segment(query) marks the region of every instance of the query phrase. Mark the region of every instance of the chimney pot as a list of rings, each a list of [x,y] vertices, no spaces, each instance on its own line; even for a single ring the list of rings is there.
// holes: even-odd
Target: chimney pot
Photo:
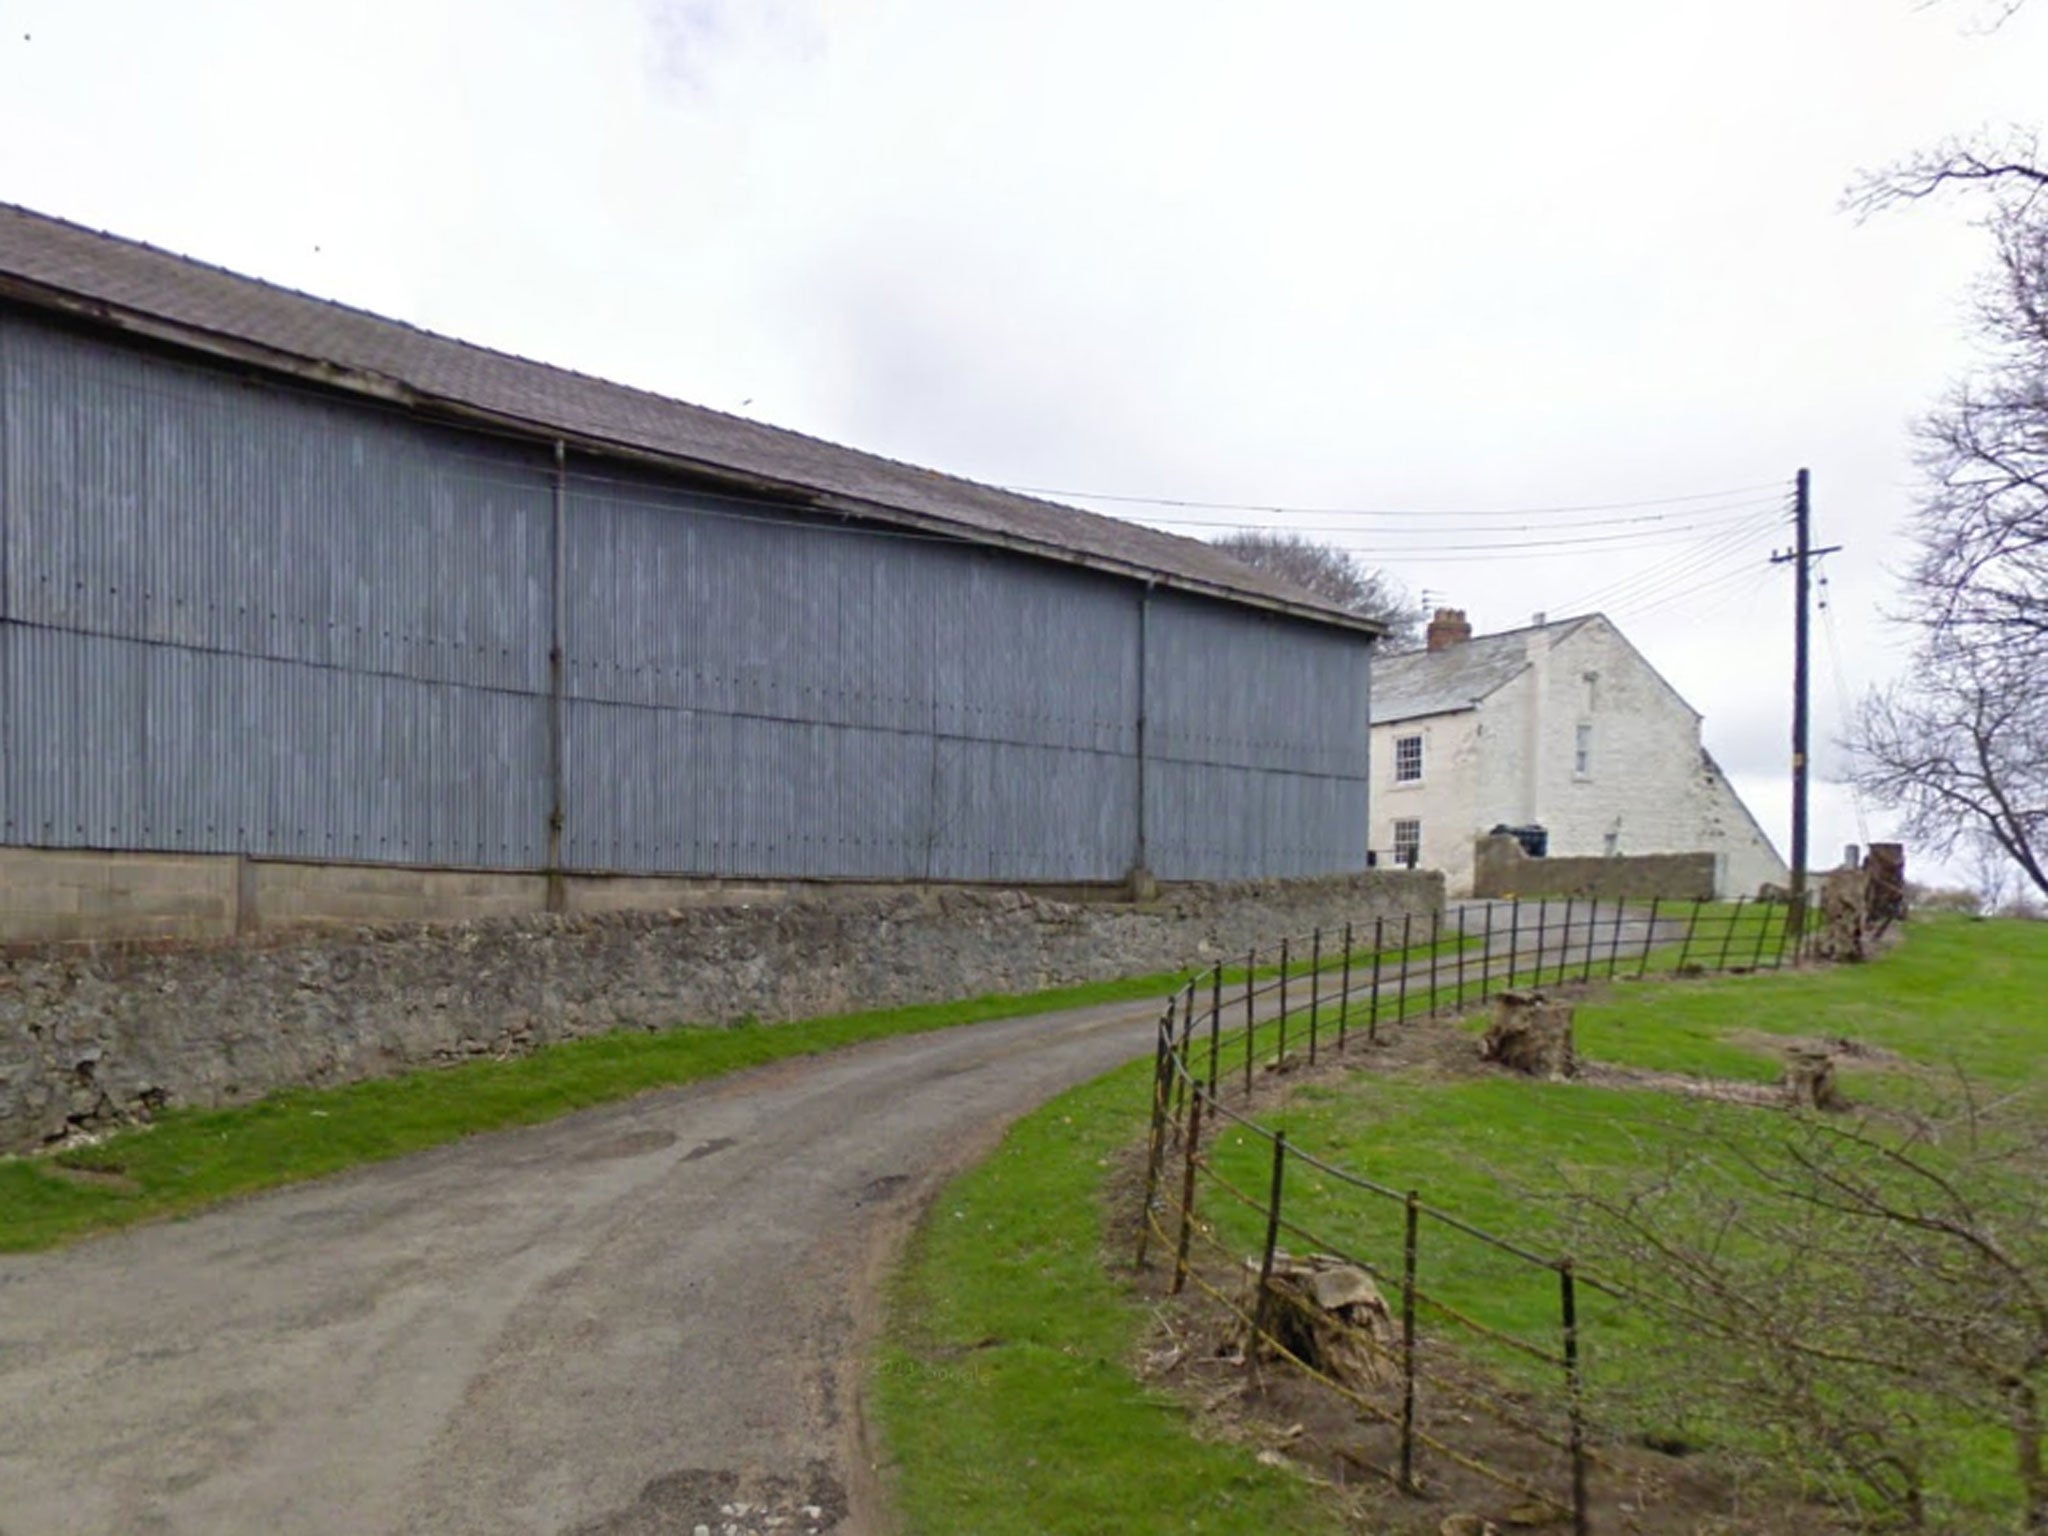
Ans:
[[[1471,638],[1472,629],[1463,609],[1439,607],[1427,629],[1427,649],[1431,652],[1440,651]]]

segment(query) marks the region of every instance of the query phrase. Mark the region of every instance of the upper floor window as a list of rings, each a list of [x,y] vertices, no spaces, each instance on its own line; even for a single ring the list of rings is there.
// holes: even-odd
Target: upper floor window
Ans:
[[[1419,735],[1397,737],[1395,744],[1394,780],[1398,783],[1419,782],[1423,776],[1423,738]]]
[[[1593,729],[1592,724],[1582,723],[1577,726],[1576,730],[1574,760],[1574,775],[1582,778],[1590,776]]]

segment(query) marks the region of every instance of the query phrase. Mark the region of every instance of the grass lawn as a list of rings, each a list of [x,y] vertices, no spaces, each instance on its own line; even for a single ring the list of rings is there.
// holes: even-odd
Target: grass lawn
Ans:
[[[1581,1051],[1592,1057],[1662,1070],[1774,1079],[1781,1063],[1752,1043],[1755,1036],[1842,1035],[1900,1053],[1924,1064],[1953,1067],[1984,1083],[2010,1088],[2048,1082],[2048,1029],[2041,997],[2048,982],[2048,924],[1941,917],[1912,922],[1903,946],[1870,965],[1787,971],[1716,981],[1688,980],[1629,990],[1580,1009],[1575,1027]]]
[[[944,1195],[902,1281],[896,1333],[878,1379],[878,1403],[911,1531],[973,1529],[1058,1531],[1211,1529],[1224,1512],[1204,1495],[1247,1499],[1267,1487],[1244,1452],[1198,1443],[1116,1366],[1131,1359],[1142,1321],[1103,1252],[1101,1195],[1110,1151],[1142,1138],[1148,1085],[1142,1067],[1087,1087],[1021,1123],[999,1154]],[[1593,1060],[1662,1071],[1769,1082],[1782,1070],[1772,1037],[1848,1036],[1936,1072],[1860,1069],[1844,1082],[1863,1101],[1903,1102],[1952,1069],[1992,1088],[2048,1094],[2048,925],[1937,919],[1914,922],[1904,944],[1870,966],[1621,984],[1577,1012],[1579,1054]],[[1573,1244],[1566,1192],[1577,1185],[1620,1185],[1713,1138],[1770,1137],[1786,1124],[1778,1112],[1673,1095],[1416,1068],[1352,1071],[1256,1109],[1258,1119],[1323,1157],[1545,1254]],[[1557,1278],[1439,1224],[1424,1222],[1420,1285],[1493,1326],[1553,1350],[1558,1344]],[[1642,1313],[1582,1289],[1582,1333],[1589,1384],[1606,1412],[1683,1413],[1684,1338]],[[1927,1416],[1937,1505],[1991,1530],[2016,1498],[2004,1433],[1938,1409]],[[1402,1210],[1297,1164],[1288,1183],[1287,1214],[1334,1246],[1399,1272]],[[1263,1189],[1272,1152],[1264,1140],[1231,1128],[1209,1146],[1215,1170],[1241,1189]],[[1243,1255],[1258,1251],[1259,1218],[1217,1197],[1203,1210],[1226,1246]],[[1736,1443],[1745,1427],[1704,1418],[1637,1422],[1637,1430]],[[1474,1362],[1533,1387],[1542,1367],[1500,1348],[1473,1343]],[[1314,1529],[1301,1514],[1271,1528]],[[1260,1055],[1270,1055],[1276,1031],[1261,1030]]]
[[[1950,1094],[1958,1071],[1985,1088],[2016,1093],[2048,1106],[2048,1014],[2037,1001],[2048,988],[2048,925],[1942,919],[1913,923],[1904,944],[1873,964],[1723,978],[1649,981],[1617,987],[1576,1010],[1578,1054],[1591,1061],[1747,1081],[1775,1081],[1784,1067],[1774,1037],[1844,1037],[1892,1052],[1922,1072],[1870,1067],[1842,1074],[1848,1093],[1866,1103],[1897,1106]],[[1338,1083],[1311,1085],[1258,1119],[1327,1160],[1395,1189],[1418,1189],[1426,1202],[1546,1255],[1573,1248],[1568,1191],[1583,1187],[1618,1190],[1708,1145],[1773,1149],[1785,1125],[1779,1112],[1647,1091],[1617,1091],[1488,1075],[1453,1079],[1417,1072],[1354,1072]],[[1501,1331],[1555,1349],[1559,1334],[1555,1277],[1440,1224],[1422,1225],[1420,1286]],[[1590,1384],[1616,1402],[1661,1401],[1669,1413],[1688,1342],[1658,1322],[1605,1296],[1582,1294],[1582,1337]],[[1951,1508],[1993,1517],[2018,1499],[2004,1436],[1936,1407],[1923,1412],[1927,1437],[1940,1448],[1931,1492]],[[1399,1271],[1403,1214],[1397,1202],[1371,1198],[1300,1168],[1288,1184],[1287,1213],[1339,1249]],[[1213,1150],[1216,1169],[1239,1187],[1260,1188],[1271,1152],[1261,1139],[1232,1131]],[[1501,1375],[1539,1387],[1541,1366],[1477,1340],[1466,1351]],[[1216,1201],[1211,1211],[1227,1243],[1255,1252],[1260,1236],[1256,1215]],[[1640,1430],[1711,1442],[1740,1439],[1741,1427],[1702,1420],[1638,1423]],[[1741,1179],[1733,1159],[1717,1160],[1719,1178]]]

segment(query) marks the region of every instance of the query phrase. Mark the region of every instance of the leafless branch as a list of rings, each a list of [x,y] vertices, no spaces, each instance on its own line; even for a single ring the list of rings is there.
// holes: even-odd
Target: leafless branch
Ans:
[[[1416,641],[1421,616],[1408,592],[1393,577],[1365,566],[1346,550],[1289,533],[1249,529],[1226,534],[1213,541],[1218,548],[1250,566],[1289,581],[1349,611],[1378,620],[1388,627],[1388,646],[1399,649]]]

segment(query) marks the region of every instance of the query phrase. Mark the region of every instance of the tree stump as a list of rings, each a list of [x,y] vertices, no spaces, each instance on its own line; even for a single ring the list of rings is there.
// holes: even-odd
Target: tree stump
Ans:
[[[1822,885],[1817,930],[1813,935],[1812,952],[1817,958],[1847,962],[1861,962],[1868,956],[1866,922],[1868,876],[1862,867],[1849,867],[1828,872]]]
[[[1787,1049],[1787,1067],[1782,1083],[1788,1099],[1795,1107],[1829,1110],[1843,1108],[1844,1101],[1834,1077],[1835,1053],[1823,1048],[1795,1046]]]
[[[1360,1388],[1378,1382],[1394,1341],[1393,1315],[1379,1290],[1365,1270],[1333,1256],[1316,1254],[1300,1260],[1278,1249],[1264,1298],[1254,1297],[1254,1312],[1266,1337],[1249,1340],[1253,1351],[1263,1347],[1287,1354],[1347,1385]],[[1250,1258],[1245,1264],[1255,1287],[1259,1261]]]
[[[1903,920],[1907,914],[1904,848],[1899,843],[1873,843],[1868,848],[1864,865],[1867,876],[1866,899],[1866,919],[1872,931],[1881,935],[1893,922]]]
[[[1518,1072],[1538,1077],[1569,1078],[1575,1074],[1573,1035],[1573,1009],[1567,1004],[1554,1002],[1541,992],[1504,992],[1494,999],[1493,1020],[1481,1044],[1481,1058]]]

